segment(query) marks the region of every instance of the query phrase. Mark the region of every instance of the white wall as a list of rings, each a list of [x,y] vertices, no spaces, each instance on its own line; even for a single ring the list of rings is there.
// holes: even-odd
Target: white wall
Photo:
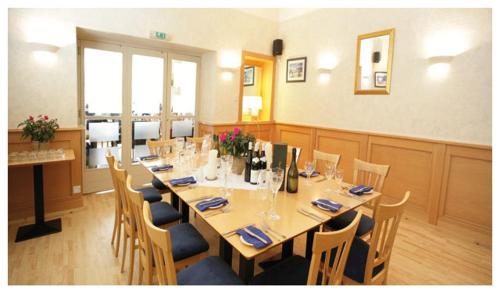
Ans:
[[[360,130],[482,144],[491,144],[492,131],[491,10],[484,9],[321,9],[299,17],[280,23],[278,36],[284,40],[284,54],[280,60],[275,117],[276,121],[313,125],[351,130]],[[393,65],[392,90],[390,95],[353,95],[354,87],[356,48],[356,36],[395,27],[395,47]],[[451,61],[449,74],[442,79],[433,79],[427,73],[429,44],[432,52],[465,51]],[[306,83],[285,83],[286,58],[308,57]],[[339,62],[332,72],[329,83],[319,83],[318,66],[323,55],[334,56]],[[445,36],[431,37],[438,32],[446,32]],[[458,32],[458,38],[454,38],[454,32]]]
[[[277,33],[277,23],[231,9],[9,9],[9,128],[13,128],[28,115],[42,113],[59,118],[60,126],[71,127],[77,126],[77,77],[76,26],[100,31],[118,33],[139,37],[148,38],[150,30],[164,31],[173,37],[170,42],[212,50],[217,53],[204,54],[202,62],[203,80],[201,85],[200,118],[213,122],[237,121],[239,73],[235,71],[232,81],[220,79],[221,69],[217,66],[224,51],[240,53],[242,48],[261,53],[269,53],[271,49],[271,41]],[[26,42],[31,40],[54,43],[62,47],[53,63],[39,63],[32,56],[32,47]]]

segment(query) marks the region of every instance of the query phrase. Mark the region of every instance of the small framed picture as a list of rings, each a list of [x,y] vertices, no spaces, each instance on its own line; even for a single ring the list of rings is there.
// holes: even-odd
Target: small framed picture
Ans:
[[[380,88],[384,88],[386,87],[387,77],[387,72],[375,72],[374,75],[374,86]]]
[[[253,66],[249,66],[244,68],[244,86],[252,86],[254,85],[255,67]]]
[[[287,59],[287,75],[286,82],[305,82],[306,80],[306,75],[307,59],[306,57],[303,57],[299,58]]]

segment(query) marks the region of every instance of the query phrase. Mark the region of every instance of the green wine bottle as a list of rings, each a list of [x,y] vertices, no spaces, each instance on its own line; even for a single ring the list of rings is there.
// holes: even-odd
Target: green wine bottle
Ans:
[[[297,193],[298,189],[299,175],[296,162],[296,148],[292,148],[292,160],[288,171],[287,178],[287,188],[286,188],[288,193]]]

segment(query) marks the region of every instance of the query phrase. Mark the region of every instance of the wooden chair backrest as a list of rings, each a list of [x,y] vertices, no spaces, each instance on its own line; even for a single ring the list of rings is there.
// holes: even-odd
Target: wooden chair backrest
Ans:
[[[167,151],[167,153],[169,153],[171,149],[170,147],[175,146],[175,139],[169,139],[167,140],[147,140],[147,144],[149,151],[151,155],[161,155],[161,151],[162,149]]]
[[[140,259],[145,267],[152,268],[152,257],[151,245],[149,237],[146,231],[146,226],[144,220],[143,214],[143,210],[144,196],[142,192],[137,191],[133,189],[131,183],[133,178],[128,174],[126,182],[126,193],[129,200],[130,208],[134,216],[134,217],[139,245],[139,253],[142,257]]]
[[[336,168],[338,164],[340,158],[339,154],[328,153],[317,150],[313,150],[313,159],[316,163],[316,170],[321,171],[319,172],[324,172],[325,168],[326,168],[325,163],[326,162],[331,162],[334,166],[334,168]]]
[[[105,155],[106,159],[108,163],[108,167],[111,175],[113,187],[114,188],[115,204],[116,208],[121,210],[121,203],[118,185],[116,178],[114,167],[115,165],[115,159],[113,155],[109,152],[108,151]]]
[[[169,231],[161,229],[153,225],[149,202],[144,202],[143,207],[143,217],[147,232],[150,239],[157,273],[158,280],[160,285],[176,285],[177,283],[175,267],[172,252],[172,245]]]
[[[386,177],[390,166],[388,165],[383,165],[366,162],[358,159],[354,159],[354,166],[353,183],[357,185],[361,184],[366,185],[372,186],[375,191],[382,192],[383,187],[384,183]]]
[[[121,208],[122,206],[122,212],[124,216],[124,220],[125,226],[129,226],[129,229],[133,229],[135,226],[134,222],[134,218],[127,195],[126,191],[127,171],[118,167],[118,163],[116,160],[114,166],[114,171],[115,175],[120,198]]]
[[[410,191],[407,191],[403,199],[399,203],[388,205],[380,204],[377,209],[374,219],[374,226],[370,241],[370,247],[367,258],[364,281],[368,284],[372,284],[386,275],[389,267],[389,263],[393,246],[398,228],[400,222],[405,208],[410,197]],[[373,268],[377,267],[384,262],[384,269],[374,277],[372,277]]]
[[[296,159],[297,165],[299,160],[301,152],[301,148],[299,147],[288,145],[287,148],[287,162],[290,163],[291,163],[292,156],[292,152],[293,148],[296,148]]]
[[[186,137],[186,142],[191,143],[200,144],[200,146],[203,142],[204,138],[202,137]]]
[[[308,285],[316,285],[319,272],[322,272],[321,285],[340,285],[342,281],[344,271],[347,260],[353,239],[361,218],[362,213],[358,212],[355,218],[348,226],[341,230],[330,232],[319,232],[314,235],[311,263],[309,268],[308,279]],[[336,248],[336,252],[333,264],[330,266],[331,251]],[[325,258],[322,263],[322,256],[326,257]]]

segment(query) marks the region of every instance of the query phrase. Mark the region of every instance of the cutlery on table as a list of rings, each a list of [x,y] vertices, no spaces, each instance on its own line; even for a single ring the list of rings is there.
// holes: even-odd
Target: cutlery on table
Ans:
[[[237,231],[243,228],[247,228],[245,227],[256,225],[254,224],[248,224],[243,226],[227,232],[223,233],[222,236],[229,237],[235,234],[236,234]]]
[[[326,203],[316,201],[316,206],[322,206],[330,208],[335,210],[336,211],[340,210],[341,207],[343,207],[343,205],[341,204],[339,205],[342,205],[340,208],[338,208],[334,206],[330,205]],[[338,203],[337,203],[335,204],[340,204]]]
[[[206,218],[212,217],[213,216],[222,214],[227,213],[231,212],[229,211],[231,210],[219,210],[221,211],[217,211],[217,212],[205,215],[203,216]]]
[[[281,240],[279,241],[284,240],[288,238],[284,235],[272,229],[266,224],[262,225],[264,232],[272,234],[280,238]]]
[[[323,222],[327,220],[315,214],[310,212],[303,209],[298,209],[297,211],[302,214],[307,216],[317,221],[322,222]]]
[[[206,200],[214,197],[211,195],[207,196],[201,197],[193,199],[192,199],[186,202],[189,203],[200,201]]]
[[[249,230],[247,227],[244,227],[242,230],[246,232],[246,233],[252,237],[256,238],[257,239],[263,243],[267,245],[268,244],[269,244],[266,240]]]
[[[314,182],[317,183],[322,182],[328,180],[326,179],[328,178],[324,177],[321,179]]]

